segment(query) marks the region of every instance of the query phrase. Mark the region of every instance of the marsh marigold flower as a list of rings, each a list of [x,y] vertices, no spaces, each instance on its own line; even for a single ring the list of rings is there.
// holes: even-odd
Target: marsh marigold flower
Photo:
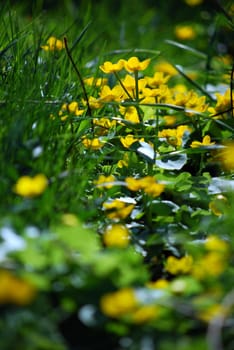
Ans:
[[[158,317],[160,314],[161,307],[160,307],[156,305],[144,305],[142,306],[141,306],[134,311],[133,312],[131,315],[132,322],[137,324],[141,324],[149,322],[154,319]]]
[[[35,197],[43,193],[48,185],[48,181],[45,175],[43,174],[38,174],[33,177],[28,176],[24,176],[20,177],[16,183],[13,188],[14,192],[19,195],[25,197]]]
[[[157,279],[159,280],[149,282],[147,285],[149,288],[158,289],[167,289],[169,287],[170,283],[170,282],[164,279]]]
[[[188,25],[177,25],[175,29],[175,34],[178,39],[183,40],[191,40],[195,38],[196,37],[196,33],[192,26]]]
[[[120,113],[124,116],[124,119],[129,121],[133,123],[139,123],[140,121],[138,112],[136,108],[137,107],[132,106],[124,107],[125,106],[120,106],[119,109]]]
[[[166,265],[165,267],[168,272],[174,275],[181,274],[186,274],[190,272],[192,268],[193,264],[193,260],[192,256],[188,255],[185,256],[181,258],[177,258],[173,256],[170,256],[167,258]]]
[[[181,125],[174,129],[168,128],[164,129],[158,133],[158,137],[161,138],[166,138],[167,142],[172,145],[178,147],[176,146],[181,146],[183,142],[183,137],[185,133],[189,133],[193,130],[186,125]]]
[[[46,45],[42,45],[41,48],[46,51],[58,51],[62,50],[65,46],[63,41],[56,38],[57,37],[52,36],[47,40]]]
[[[145,70],[148,66],[151,60],[150,59],[146,59],[146,60],[140,62],[138,58],[138,57],[133,56],[126,61],[124,61],[124,66],[127,71],[133,73],[131,72],[141,71]]]
[[[107,316],[115,318],[118,318],[130,313],[131,312],[137,308],[138,302],[133,289],[131,288],[124,288],[115,292],[109,293],[103,295],[100,301],[100,307],[102,312]]]
[[[106,246],[111,247],[116,247],[123,248],[127,246],[128,246],[130,238],[130,233],[126,226],[119,224],[114,224],[107,228],[103,236],[103,240]]]
[[[195,148],[214,145],[215,143],[216,142],[211,142],[211,139],[209,135],[205,135],[202,140],[202,142],[198,141],[193,141],[190,146],[191,148]]]
[[[224,254],[229,252],[229,246],[227,241],[225,241],[214,235],[212,235],[208,237],[205,242],[205,246],[206,250],[211,251],[217,251]]]
[[[115,177],[112,175],[108,176],[100,175],[98,179],[99,180],[94,181],[95,185],[98,187],[106,188],[110,188],[113,187],[113,182],[115,181]]]
[[[156,197],[160,196],[163,191],[164,191],[165,185],[157,182],[154,177],[150,176],[148,176],[138,179],[136,179],[132,177],[127,177],[125,180],[127,188],[133,191],[143,190],[146,194],[153,196],[151,197]]]
[[[144,141],[144,139],[143,138],[139,139],[135,138],[132,134],[129,134],[124,137],[122,137],[121,136],[120,141],[125,148],[129,148],[132,144],[138,141]]]
[[[228,261],[230,256],[229,243],[224,240],[214,235],[210,235],[206,240],[204,244],[205,248],[207,252],[204,256],[194,263],[192,271],[192,275],[199,279],[205,279],[209,277],[215,278],[223,273],[227,269]]]
[[[120,102],[122,98],[124,93],[122,87],[119,85],[117,85],[112,88],[111,89],[108,85],[104,85],[101,89],[100,93],[99,94],[100,96],[99,101],[102,102],[109,102],[113,101]]]
[[[84,137],[82,141],[82,144],[87,148],[93,150],[98,150],[104,146],[104,143],[99,140],[99,138],[97,138],[89,139]]]
[[[222,114],[228,111],[230,111],[233,106],[231,106],[231,93],[230,89],[231,88],[227,89],[223,95],[219,93],[215,93],[216,99],[217,99],[215,107],[209,107],[208,110],[210,113],[215,114],[220,114],[222,117]],[[232,99],[234,99],[234,92],[232,92]]]
[[[59,112],[59,115],[63,121],[64,120],[67,119],[68,116],[67,113],[74,114],[72,115],[78,116],[82,115],[84,113],[84,109],[80,109],[79,106],[78,102],[74,101],[73,101],[69,103],[64,103],[61,108]]]
[[[120,71],[124,66],[124,62],[126,62],[122,59],[121,58],[118,62],[113,64],[112,62],[108,61],[104,62],[99,68],[105,73],[107,74],[112,73],[114,73]]]
[[[89,77],[84,79],[84,83],[89,86],[92,86],[99,87],[103,85],[106,85],[108,83],[108,79],[92,77]]]
[[[36,292],[36,290],[34,286],[33,286],[28,282],[22,279],[15,276],[10,272],[6,270],[0,270],[0,304],[5,304],[9,303],[19,305],[25,305],[31,303],[35,296]]]
[[[128,153],[124,153],[123,159],[120,159],[117,164],[118,169],[119,168],[128,167],[129,161],[129,157]]]
[[[106,211],[107,209],[107,217],[111,219],[117,220],[124,219],[131,214],[131,213],[134,208],[134,204],[130,204],[120,200],[121,199],[116,199],[111,202],[107,202],[103,203],[103,207]]]
[[[147,85],[151,87],[151,88],[155,88],[158,87],[163,84],[166,84],[169,79],[170,79],[171,75],[165,75],[165,73],[163,72],[155,72],[153,77],[146,77],[147,83]]]
[[[166,61],[159,61],[154,67],[154,69],[158,72],[163,72],[170,75],[171,76],[177,75],[179,74],[175,67],[173,65]]]
[[[225,144],[223,149],[220,150],[218,154],[218,158],[221,164],[221,165],[224,169],[225,170],[230,171],[234,170],[234,142],[229,142]]]
[[[222,317],[226,315],[227,315],[228,311],[226,306],[219,304],[215,303],[206,307],[204,305],[202,310],[197,312],[197,317],[201,320],[208,323],[213,319],[221,316]]]

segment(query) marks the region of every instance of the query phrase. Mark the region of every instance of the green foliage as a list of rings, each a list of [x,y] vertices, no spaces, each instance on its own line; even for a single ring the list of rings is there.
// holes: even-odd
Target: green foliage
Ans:
[[[31,350],[115,349],[122,350],[161,349],[231,349],[233,341],[233,256],[234,248],[233,225],[234,196],[233,172],[234,130],[233,107],[233,49],[231,40],[233,33],[233,4],[228,1],[202,1],[193,8],[190,1],[146,2],[93,2],[66,0],[54,8],[53,2],[40,1],[1,5],[0,60],[0,165],[1,218],[0,223],[0,349],[8,350],[13,348]]]

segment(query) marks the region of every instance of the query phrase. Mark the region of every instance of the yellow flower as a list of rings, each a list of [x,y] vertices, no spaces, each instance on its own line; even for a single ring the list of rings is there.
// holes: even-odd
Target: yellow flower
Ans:
[[[138,123],[140,122],[138,113],[137,109],[133,106],[130,106],[126,107],[120,106],[119,110],[121,114],[123,114],[125,119],[133,123]]]
[[[151,88],[155,88],[160,86],[160,85],[164,84],[169,80],[171,76],[169,74],[165,76],[164,73],[165,72],[155,72],[153,77],[146,77],[147,85],[151,87]]]
[[[224,95],[219,94],[221,93],[216,93],[215,95],[217,100],[216,105],[217,106],[213,107],[208,108],[208,111],[213,114],[221,113],[219,114],[221,114],[231,109],[231,95],[230,88],[225,91]],[[234,92],[232,92],[232,97],[234,100]]]
[[[35,287],[26,281],[15,276],[11,273],[10,272],[5,270],[1,270],[0,273],[0,304],[13,303],[11,304],[21,305],[25,305],[31,303],[35,296],[36,292]]]
[[[146,305],[139,307],[139,308],[131,314],[131,318],[134,323],[139,324],[148,322],[154,319],[159,316],[160,312],[160,307],[155,305]]]
[[[119,160],[117,164],[117,167],[121,168],[126,167],[128,166],[129,162],[129,157],[127,152],[125,152],[123,158],[124,159]]]
[[[100,101],[101,100],[92,96],[90,96],[88,97],[89,107],[92,109],[98,109],[103,107],[103,103]],[[83,105],[87,105],[87,101],[84,100],[82,101]]]
[[[130,233],[126,226],[119,224],[114,224],[106,229],[103,236],[103,240],[106,246],[111,247],[116,247],[123,248],[127,246],[128,246],[130,238]]]
[[[206,111],[207,107],[206,100],[206,96],[201,96],[197,95],[194,91],[189,91],[189,92],[187,95],[187,100],[185,104],[185,107],[201,113]],[[186,113],[189,115],[193,115],[193,113],[191,112]]]
[[[218,317],[220,316],[222,317],[226,315],[228,311],[226,307],[222,305],[216,303],[211,305],[210,305],[207,307],[203,307],[203,310],[197,312],[197,317],[201,320],[208,323],[213,319]]]
[[[179,258],[179,259],[173,256],[170,256],[167,258],[166,265],[165,267],[168,272],[174,275],[181,274],[186,274],[190,272],[192,268],[193,264],[193,260],[192,256],[188,255],[184,256],[185,257]]]
[[[142,189],[142,185],[140,179],[136,179],[133,177],[127,177],[125,180],[127,188],[131,190],[132,191],[137,191]]]
[[[112,120],[108,118],[103,117],[101,118],[97,118],[93,119],[93,121],[94,125],[98,126],[104,129],[110,129],[112,127],[116,126],[116,120]]]
[[[63,121],[64,121],[68,118],[68,114],[66,113],[70,113],[76,116],[82,115],[84,112],[84,110],[79,108],[78,102],[74,101],[70,102],[72,103],[64,103],[61,108],[59,112],[60,119]]]
[[[203,279],[209,277],[207,276],[216,277],[220,275],[221,275],[226,268],[227,264],[227,257],[219,252],[215,251],[210,251],[197,261],[194,264],[192,271],[192,275],[196,277],[198,279]]]
[[[89,77],[84,79],[84,83],[90,86],[92,86],[99,87],[103,85],[106,85],[108,81],[108,79],[100,78],[93,77]]]
[[[124,288],[114,292],[105,294],[101,297],[100,304],[101,311],[107,316],[115,318],[121,317],[133,311],[137,307],[138,303],[133,289],[129,288]]]
[[[68,226],[74,227],[78,225],[79,222],[77,216],[74,214],[70,213],[66,213],[62,215],[61,219],[63,224],[67,225]]]
[[[55,37],[51,36],[47,41],[47,45],[45,45],[41,46],[42,49],[46,51],[53,51],[58,50],[58,51],[62,50],[65,46],[63,41],[58,39]]]
[[[132,177],[127,177],[125,180],[127,188],[131,190],[131,191],[135,191],[142,190],[153,197],[158,197],[164,190],[165,186],[164,184],[160,184],[156,182],[155,178],[150,176],[148,176],[138,179],[136,179]]]
[[[123,96],[123,90],[121,86],[117,85],[115,86],[111,89],[108,85],[104,85],[99,93],[100,97],[99,101],[102,102],[109,102],[113,101],[120,102]]]
[[[163,72],[170,75],[171,76],[177,75],[179,74],[175,67],[168,62],[166,61],[159,61],[154,67],[154,69],[158,72]]]
[[[48,185],[48,181],[45,175],[43,174],[38,174],[33,177],[28,176],[24,176],[20,177],[16,183],[13,188],[14,192],[19,195],[25,197],[35,197],[43,193]]]
[[[175,27],[175,34],[178,39],[183,40],[191,40],[195,38],[196,37],[196,33],[192,26],[188,25],[179,25]]]
[[[98,150],[104,146],[103,142],[100,141],[99,138],[87,139],[89,138],[83,138],[82,142],[85,147],[89,149],[96,150]]]
[[[170,284],[169,281],[168,281],[164,279],[157,279],[159,280],[149,282],[147,285],[149,288],[158,289],[166,289],[169,285]]]
[[[135,98],[136,88],[136,81],[134,77],[128,74],[124,77],[125,78],[121,80],[122,84],[127,92],[125,90],[123,98],[128,99],[130,94],[131,98]],[[140,80],[139,78],[137,82],[138,86],[138,92],[141,92],[144,88],[145,87],[147,82],[145,78],[141,78]],[[127,93],[128,91],[128,95]]]
[[[157,182],[154,177],[150,176],[147,176],[141,179],[140,178],[141,186],[144,192],[152,196],[152,197],[156,197],[160,196],[160,195],[164,190],[165,186],[166,185],[157,183]]]
[[[118,199],[116,199],[109,203],[107,202],[103,203],[103,208],[109,212],[107,212],[107,216],[108,218],[117,220],[124,219],[131,214],[132,211],[134,207],[134,204],[130,204],[122,201]]]
[[[225,144],[223,149],[219,151],[218,156],[219,161],[220,159],[221,165],[224,169],[225,170],[231,171],[234,170],[234,142],[229,142]]]
[[[94,181],[94,182],[98,187],[109,188],[113,187],[113,182],[115,181],[115,177],[112,175],[108,176],[100,175],[98,179],[99,180]]]
[[[138,141],[144,141],[144,139],[140,139],[140,140],[136,138],[133,138],[135,137],[131,134],[126,135],[125,137],[121,137],[120,140],[120,141],[125,148],[129,148],[132,144]]]
[[[170,115],[165,115],[167,116],[163,116],[163,118],[165,122],[166,125],[169,126],[173,126],[176,122],[176,116]]]
[[[205,248],[210,251],[215,251],[226,254],[229,250],[229,246],[227,242],[221,239],[214,235],[212,235],[208,237],[205,242]]]
[[[99,67],[103,72],[108,74],[109,73],[114,73],[120,71],[124,66],[125,61],[122,59],[120,59],[117,63],[113,64],[112,62],[108,61],[104,62],[103,65],[102,65]]]
[[[204,147],[208,146],[216,144],[214,143],[216,142],[211,142],[211,139],[209,135],[205,135],[203,138],[202,142],[197,141],[193,141],[190,146],[192,148],[196,148],[206,146]]]
[[[167,142],[172,145],[175,146],[180,146],[182,145],[183,137],[186,131],[187,132],[191,132],[191,128],[190,128],[186,125],[181,125],[176,128],[177,129],[172,129],[170,128],[164,129],[158,133],[158,137],[161,138],[166,138]]]
[[[133,72],[145,70],[148,66],[151,60],[149,59],[147,59],[141,62],[139,61],[138,57],[133,56],[126,61],[124,61],[124,65],[125,69],[129,72]]]

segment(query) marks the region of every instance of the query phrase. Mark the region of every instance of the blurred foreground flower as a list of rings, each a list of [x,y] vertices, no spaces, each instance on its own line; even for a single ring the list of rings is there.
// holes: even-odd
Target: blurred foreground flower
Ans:
[[[62,50],[65,46],[63,41],[58,39],[55,37],[51,36],[47,41],[47,45],[42,45],[41,48],[46,51],[57,51],[55,50],[59,51]]]
[[[175,34],[178,39],[183,40],[191,40],[195,38],[196,37],[196,33],[192,26],[188,25],[179,25],[175,27]]]
[[[224,169],[229,171],[234,170],[234,142],[228,142],[230,143],[226,143],[225,147],[219,151],[218,157],[219,161],[220,159],[221,165]]]
[[[107,316],[116,318],[123,316],[128,313],[133,311],[136,308],[137,304],[137,300],[133,289],[129,288],[125,288],[114,292],[103,295],[100,301],[100,306],[103,313]]]
[[[150,176],[145,176],[145,177],[138,179],[133,178],[135,177],[128,177],[125,179],[127,188],[131,190],[131,191],[135,191],[142,190],[149,195],[153,197],[157,197],[160,196],[163,191],[164,191],[165,185],[157,182],[154,177]]]
[[[181,258],[177,258],[173,256],[169,256],[167,259],[166,264],[166,270],[170,273],[174,275],[181,274],[186,274],[190,272],[192,268],[193,264],[193,260],[192,256],[188,255]]]
[[[116,220],[124,219],[128,217],[131,213],[134,208],[134,204],[130,204],[120,200],[121,199],[116,199],[111,202],[107,202],[103,203],[103,207],[107,212],[106,214],[108,218]]]
[[[33,177],[28,176],[24,176],[20,177],[16,183],[13,188],[13,191],[17,194],[24,197],[35,197],[43,193],[45,190],[48,184],[48,180],[44,174],[38,174]]]
[[[130,234],[126,226],[119,224],[114,224],[107,228],[103,236],[103,240],[106,246],[110,246],[122,248],[126,247],[129,243],[130,238]]]
[[[87,148],[93,150],[98,150],[104,146],[104,143],[99,140],[99,138],[95,138],[91,139],[84,137],[82,141],[83,145]]]
[[[0,304],[5,304],[9,303],[19,305],[25,305],[31,303],[35,296],[36,291],[34,287],[29,283],[26,281],[15,276],[10,272],[5,270],[0,270]]]
[[[100,175],[98,179],[95,181],[94,182],[95,185],[97,185],[97,187],[105,188],[109,188],[113,187],[115,180],[116,180],[114,176],[112,175],[108,176]]]

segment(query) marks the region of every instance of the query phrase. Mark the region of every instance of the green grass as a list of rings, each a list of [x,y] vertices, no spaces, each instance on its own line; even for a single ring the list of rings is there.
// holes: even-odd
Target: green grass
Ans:
[[[132,350],[206,349],[231,349],[233,340],[233,211],[234,207],[233,180],[234,163],[232,159],[234,122],[233,115],[233,49],[231,40],[233,33],[233,7],[232,3],[206,2],[192,8],[184,1],[155,4],[150,0],[145,3],[74,2],[65,1],[59,6],[40,1],[18,5],[1,4],[0,61],[0,140],[1,144],[0,161],[0,262],[0,349],[9,350],[17,343],[19,350],[127,349]],[[190,25],[196,33],[194,39],[183,40],[174,33],[177,24]],[[42,48],[52,35],[68,46],[60,50],[46,50]],[[124,66],[115,73],[104,72],[100,67],[106,62],[116,63],[124,59]],[[155,72],[159,72],[159,63],[167,61],[175,74],[158,76],[151,82]],[[150,57],[150,62],[145,69],[131,69],[131,59],[135,55],[142,62]],[[87,85],[86,78],[102,79],[102,86]],[[95,142],[93,148],[85,143]],[[43,174],[42,184],[37,176]],[[93,99],[99,105],[94,108]]]

